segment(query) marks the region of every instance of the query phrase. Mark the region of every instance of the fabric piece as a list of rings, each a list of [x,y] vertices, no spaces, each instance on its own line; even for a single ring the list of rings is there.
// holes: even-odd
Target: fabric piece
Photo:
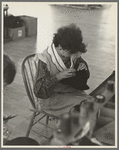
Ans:
[[[57,67],[59,71],[62,71],[66,69],[66,67],[64,63],[58,54],[54,46],[55,45],[51,45],[51,47],[49,47],[48,52],[50,55],[53,62]]]
[[[70,93],[55,93],[51,96],[49,97],[51,98],[45,99],[40,101],[40,104],[43,109],[46,113],[50,113],[49,114],[54,116],[55,114],[58,118],[59,117],[63,114],[69,112],[74,106],[78,105],[83,101],[88,99],[92,97],[85,94],[85,92],[81,91],[80,91],[72,93],[68,92]]]

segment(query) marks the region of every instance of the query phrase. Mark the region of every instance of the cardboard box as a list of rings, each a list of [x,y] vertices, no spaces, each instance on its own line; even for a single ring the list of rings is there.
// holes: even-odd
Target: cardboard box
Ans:
[[[12,40],[16,40],[20,39],[25,38],[25,26],[17,28],[9,28],[9,36]]]
[[[19,16],[25,23],[25,25],[26,29],[25,27],[26,36],[30,37],[28,36],[33,36],[37,35],[37,18],[23,15],[24,16]]]

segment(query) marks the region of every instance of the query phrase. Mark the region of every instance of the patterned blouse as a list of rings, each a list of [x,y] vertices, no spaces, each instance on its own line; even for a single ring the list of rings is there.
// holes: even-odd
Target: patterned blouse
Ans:
[[[79,90],[85,90],[89,89],[89,86],[87,85],[87,81],[90,75],[88,67],[86,62],[80,57],[81,58],[78,58],[76,63],[74,67],[76,70],[78,67],[80,62],[82,62],[86,64],[87,68],[87,70],[83,70],[77,71],[76,76],[74,77],[69,78],[65,79],[60,80],[62,81],[58,81],[58,79],[54,76],[56,75],[52,76],[51,77],[49,70],[48,72],[47,65],[45,63],[40,60],[39,59],[38,65],[38,69],[37,69],[35,81],[34,86],[34,92],[36,96],[36,97],[45,99],[51,96],[51,94],[52,94],[56,84],[59,82],[61,82],[63,84],[67,84]],[[69,61],[65,64],[67,68],[70,66],[70,61]]]

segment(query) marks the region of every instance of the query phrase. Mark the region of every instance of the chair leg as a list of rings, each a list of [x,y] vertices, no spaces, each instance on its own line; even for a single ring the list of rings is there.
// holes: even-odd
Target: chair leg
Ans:
[[[48,125],[49,116],[47,114],[46,119],[46,125]]]
[[[30,133],[31,127],[32,129],[34,119],[36,115],[36,112],[34,112],[31,119],[28,129],[26,135],[26,137],[28,137]]]

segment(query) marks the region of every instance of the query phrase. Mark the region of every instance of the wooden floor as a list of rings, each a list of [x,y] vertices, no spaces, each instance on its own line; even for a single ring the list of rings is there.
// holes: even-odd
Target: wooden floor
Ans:
[[[71,23],[75,23],[81,28],[84,39],[85,42],[89,44],[87,46],[88,52],[82,56],[87,62],[89,66],[90,72],[90,78],[88,82],[90,89],[86,91],[88,95],[92,91],[103,81],[115,70],[115,46],[116,48],[115,41],[115,29],[114,31],[115,24],[110,23],[109,19],[106,20],[107,14],[114,8],[108,8],[99,10],[95,10],[95,12],[91,10],[78,10],[74,8],[63,7],[59,6],[51,6],[52,11],[54,15],[52,20],[53,28],[52,33],[59,27],[63,25]],[[17,114],[17,117],[9,121],[9,125],[11,134],[9,138],[12,139],[19,136],[24,136],[26,132],[31,114],[28,109],[29,105],[28,103],[28,99],[23,82],[21,72],[21,65],[23,60],[27,55],[38,52],[41,52],[42,42],[38,41],[41,39],[40,30],[38,30],[38,36],[27,37],[23,39],[15,41],[11,41],[4,44],[4,53],[8,54],[12,58],[16,65],[17,73],[14,82],[5,89],[3,101],[4,101],[3,107],[5,115]],[[31,137],[35,138],[40,144],[43,138],[35,133],[41,132],[40,126],[36,127],[36,132],[31,133]],[[38,29],[42,28],[41,24],[39,19],[38,24]]]

